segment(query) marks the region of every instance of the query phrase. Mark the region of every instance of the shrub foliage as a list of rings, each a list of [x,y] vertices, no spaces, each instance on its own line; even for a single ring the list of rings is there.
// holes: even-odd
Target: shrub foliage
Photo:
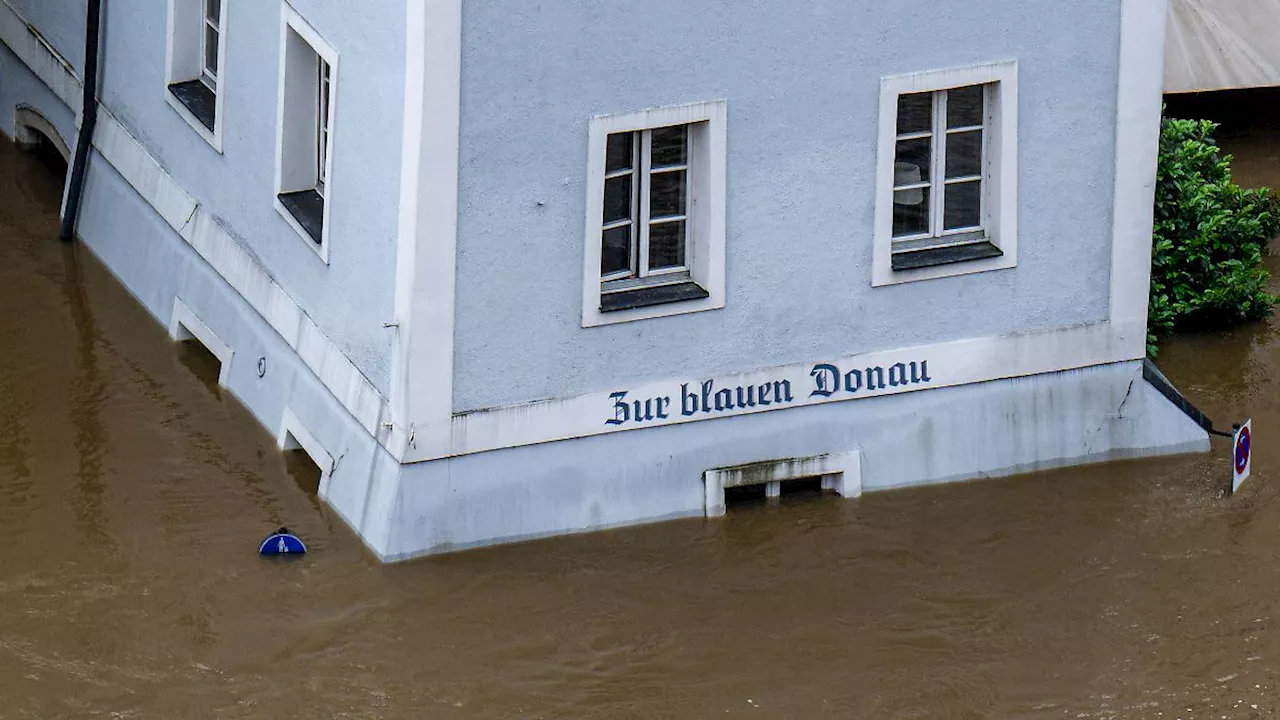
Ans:
[[[1243,189],[1232,181],[1230,171],[1231,156],[1223,154],[1212,137],[1218,125],[1210,121],[1169,119],[1163,120],[1156,191],[1154,239],[1149,316],[1149,352],[1156,353],[1155,340],[1176,330],[1224,327],[1268,316],[1278,299],[1266,291],[1269,274],[1261,262],[1268,241],[1280,233],[1280,200],[1268,189]]]

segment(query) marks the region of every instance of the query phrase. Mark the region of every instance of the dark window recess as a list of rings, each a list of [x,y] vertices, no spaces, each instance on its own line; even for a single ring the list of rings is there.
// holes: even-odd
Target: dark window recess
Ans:
[[[309,190],[279,194],[278,199],[317,245],[322,244],[322,238],[324,207],[324,198],[313,189]]]
[[[319,486],[322,479],[322,471],[304,450],[288,450],[284,455],[286,471],[300,488],[307,494],[313,496],[318,494]]]
[[[908,270],[1003,256],[1002,251],[990,242],[980,242],[952,246],[893,252],[890,266],[896,271]]]
[[[601,312],[618,311],[709,297],[709,293],[695,282],[688,281],[680,283],[650,287],[642,287],[619,292],[603,293],[601,297]]]
[[[221,371],[221,362],[205,345],[195,338],[189,338],[177,344],[178,360],[193,373],[197,379],[217,397],[221,396],[219,382]]]
[[[724,489],[725,503],[726,507],[746,504],[763,503],[766,499],[766,484],[751,485],[734,487],[728,487]]]
[[[809,478],[783,481],[780,484],[780,495],[784,497],[791,496],[816,497],[823,494],[822,477]]]
[[[199,79],[169,85],[169,92],[190,111],[210,132],[214,131],[217,95]]]

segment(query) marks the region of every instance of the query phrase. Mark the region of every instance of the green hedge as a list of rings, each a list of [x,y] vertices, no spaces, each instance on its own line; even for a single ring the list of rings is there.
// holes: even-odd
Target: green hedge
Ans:
[[[1210,121],[1167,119],[1163,120],[1156,191],[1148,344],[1150,354],[1156,354],[1156,340],[1176,330],[1226,327],[1268,316],[1278,299],[1266,291],[1269,275],[1261,262],[1268,241],[1280,233],[1280,201],[1270,189],[1246,190],[1231,182],[1230,156],[1221,153],[1212,135],[1218,126]]]

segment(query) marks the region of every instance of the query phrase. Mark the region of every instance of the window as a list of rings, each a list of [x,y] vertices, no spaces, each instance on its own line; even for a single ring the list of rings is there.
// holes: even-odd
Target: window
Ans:
[[[981,246],[999,256],[1000,251],[987,242],[983,228],[983,184],[985,172],[984,132],[987,86],[970,86],[964,88],[900,95],[898,101],[893,210],[894,269],[902,269],[931,248]]]
[[[723,307],[724,199],[724,103],[708,103],[592,119],[589,178],[587,267],[584,273],[584,327]]]
[[[880,164],[876,226],[876,255],[873,267],[873,284],[878,285],[1015,266],[1016,260],[1016,65],[1002,64],[887,78],[882,83]]]
[[[317,179],[315,189],[316,193],[323,197],[326,177],[329,135],[329,111],[330,105],[331,71],[329,64],[321,58],[317,63],[317,74],[318,100],[316,107],[316,125],[317,129],[316,166]]]
[[[686,264],[689,158],[689,126],[675,126],[650,130],[611,134],[607,142],[602,229],[601,275],[604,306],[626,303],[617,299],[637,288],[679,284],[685,286],[676,292],[695,298],[706,298],[708,293],[691,280]],[[646,302],[642,297],[631,302]]]
[[[221,0],[204,0],[204,30],[202,36],[202,60],[201,82],[213,92],[217,93],[217,87],[219,63],[218,52],[221,29],[220,24]]]
[[[333,123],[335,115],[335,98],[337,53],[292,9],[285,5],[283,25],[277,169],[276,208],[289,224],[324,261],[328,261],[327,225],[332,171]]]
[[[203,137],[221,152],[221,107],[218,98],[223,89],[222,74],[225,63],[225,0],[170,0],[166,101]]]

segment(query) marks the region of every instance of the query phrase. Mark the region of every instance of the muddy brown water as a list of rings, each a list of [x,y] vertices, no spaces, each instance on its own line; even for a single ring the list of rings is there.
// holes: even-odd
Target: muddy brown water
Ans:
[[[1160,358],[1167,373],[1219,423],[1252,414],[1257,432],[1254,480],[1234,499],[1217,496],[1230,475],[1223,441],[1208,455],[1119,463],[1004,479],[867,495],[858,501],[803,500],[738,510],[722,521],[693,520],[482,550],[388,567],[373,561],[343,524],[309,494],[306,464],[289,461],[234,398],[217,392],[206,361],[168,336],[90,254],[56,241],[60,180],[36,159],[0,139],[0,718],[1168,718],[1270,718],[1280,707],[1280,470],[1276,374],[1280,353],[1276,322],[1171,342]],[[307,538],[313,553],[289,563],[263,562],[254,553],[259,538],[282,523]]]

